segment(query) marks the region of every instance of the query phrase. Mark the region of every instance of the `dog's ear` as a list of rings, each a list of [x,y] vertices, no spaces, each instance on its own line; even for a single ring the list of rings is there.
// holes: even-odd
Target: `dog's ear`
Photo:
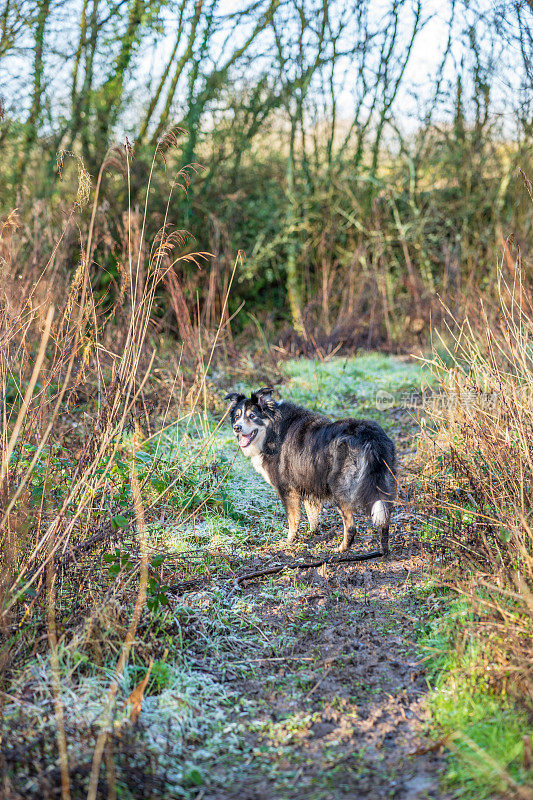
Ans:
[[[273,399],[272,396],[274,389],[268,387],[264,387],[256,391],[254,394],[257,404],[261,410],[272,415],[277,411],[277,405]]]
[[[245,394],[233,392],[226,395],[224,399],[231,401],[229,406],[230,410],[234,408],[240,402],[245,399]]]
[[[262,399],[269,400],[275,389],[267,387],[265,387],[258,390],[254,393],[260,403]]]

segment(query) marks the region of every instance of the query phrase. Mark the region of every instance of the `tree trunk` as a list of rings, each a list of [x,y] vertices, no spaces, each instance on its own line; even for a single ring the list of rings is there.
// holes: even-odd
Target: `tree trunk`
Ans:
[[[38,11],[36,23],[34,57],[32,103],[29,114],[25,124],[25,130],[23,146],[16,166],[16,183],[21,183],[25,173],[30,152],[37,138],[37,128],[42,107],[42,100],[44,65],[44,60],[43,56],[46,25],[48,20],[50,8],[50,0],[41,0],[38,4]]]
[[[301,288],[298,274],[297,261],[297,245],[294,230],[297,218],[297,204],[295,190],[295,175],[294,152],[296,121],[293,117],[292,121],[289,151],[286,174],[288,206],[288,212],[287,216],[288,228],[287,262],[286,269],[287,294],[292,324],[297,334],[305,336],[305,330],[303,322]]]
[[[120,50],[115,62],[115,67],[99,91],[96,106],[95,157],[99,158],[105,151],[109,145],[109,135],[117,120],[121,106],[125,76],[133,55],[135,41],[142,23],[145,6],[145,0],[132,0],[129,10],[127,27],[121,42]]]

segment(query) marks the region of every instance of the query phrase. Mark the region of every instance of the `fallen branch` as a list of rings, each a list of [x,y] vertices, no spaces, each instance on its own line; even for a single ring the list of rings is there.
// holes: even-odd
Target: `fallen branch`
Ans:
[[[381,551],[371,551],[371,552],[340,558],[329,557],[319,560],[311,562],[300,562],[296,561],[270,568],[249,573],[229,579],[229,582],[233,582],[235,588],[243,581],[279,573],[286,569],[306,569],[315,568],[327,564],[331,564],[338,565],[351,562],[361,562],[381,557],[384,555]],[[181,593],[189,590],[198,589],[205,585],[206,581],[204,576],[198,578],[184,581],[178,584],[167,586],[166,590],[172,593]]]
[[[331,669],[333,665],[336,661],[348,661],[354,658],[354,653],[338,653],[318,661],[315,656],[293,655],[242,659],[235,661],[225,662],[225,665],[230,667],[235,665],[259,663],[289,661],[313,662],[317,669],[324,667]],[[320,680],[319,683],[328,675],[325,673]],[[317,687],[315,686],[312,691]]]
[[[321,560],[310,562],[293,562],[275,567],[245,574],[236,578],[235,582],[237,585],[246,580],[278,573],[286,569],[306,569],[315,568],[327,564],[333,564],[337,565],[350,562],[361,562],[381,557],[383,556],[382,550],[369,552],[337,559],[330,557]]]

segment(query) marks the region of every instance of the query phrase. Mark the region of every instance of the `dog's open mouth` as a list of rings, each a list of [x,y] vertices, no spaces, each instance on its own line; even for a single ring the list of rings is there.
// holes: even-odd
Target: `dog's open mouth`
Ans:
[[[249,434],[241,434],[238,440],[239,446],[244,449],[254,440],[258,432],[258,429],[255,430]]]

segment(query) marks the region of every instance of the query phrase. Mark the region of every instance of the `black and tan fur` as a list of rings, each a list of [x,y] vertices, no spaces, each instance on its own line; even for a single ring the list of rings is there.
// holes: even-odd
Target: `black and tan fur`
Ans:
[[[337,505],[344,523],[344,535],[340,553],[350,549],[356,534],[354,511],[360,508],[370,515],[380,534],[382,551],[386,555],[389,551],[389,524],[392,504],[396,495],[395,469],[396,465],[394,444],[377,423],[366,420],[347,419],[334,422],[321,415],[285,401],[274,401],[272,389],[262,388],[247,398],[244,394],[232,393],[225,398],[231,401],[229,409],[232,426],[244,455],[251,458],[252,465],[279,494],[287,515],[289,527],[288,544],[292,543],[296,537],[301,517],[301,504],[303,500],[311,531],[316,529],[322,502],[329,501]]]

